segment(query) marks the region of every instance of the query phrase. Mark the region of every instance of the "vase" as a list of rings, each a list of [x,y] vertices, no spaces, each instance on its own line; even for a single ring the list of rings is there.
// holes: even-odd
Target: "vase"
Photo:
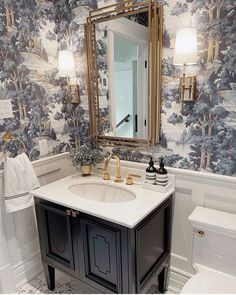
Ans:
[[[89,176],[91,174],[92,166],[90,165],[81,165],[80,169],[82,176]]]

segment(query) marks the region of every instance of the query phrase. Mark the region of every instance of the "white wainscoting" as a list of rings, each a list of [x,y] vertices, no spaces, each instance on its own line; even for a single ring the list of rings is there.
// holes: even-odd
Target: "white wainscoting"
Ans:
[[[187,170],[170,168],[167,167],[169,173],[175,175],[176,181],[176,192],[174,198],[174,207],[172,241],[171,270],[169,284],[169,291],[175,293],[179,293],[186,281],[191,277],[194,272],[191,265],[192,241],[192,230],[188,221],[188,217],[197,205],[230,212],[236,213],[236,177],[230,177],[210,174],[202,172],[196,172]],[[32,207],[14,214],[3,214],[0,221],[4,227],[0,227],[0,292],[3,293],[14,292],[15,288],[20,286],[31,279],[42,270],[41,265],[39,252],[38,239]],[[39,177],[41,185],[46,184],[74,173],[67,153],[55,156],[36,161],[33,164]],[[147,165],[139,163],[125,161],[121,161],[121,167],[122,177],[126,177],[127,173],[132,173],[144,176]],[[116,170],[115,161],[111,160],[109,167],[111,174],[115,175]],[[3,173],[0,171],[0,195],[2,204],[3,185],[2,180]],[[102,173],[101,169],[96,171]],[[4,235],[1,239],[1,233]]]
[[[39,248],[38,238],[33,207],[31,207],[21,211],[9,214],[5,214],[3,200],[3,171],[0,171],[0,220],[0,293],[9,293],[13,292],[18,288],[36,276],[42,269]],[[71,164],[68,153],[65,153],[41,159],[33,162],[33,165],[41,185],[44,185],[70,175],[74,173],[74,169]]]
[[[176,191],[174,197],[174,206],[173,221],[172,240],[171,267],[169,283],[169,291],[173,293],[179,293],[185,283],[194,273],[191,263],[192,251],[192,230],[188,221],[188,217],[196,206],[201,206],[224,211],[234,213],[236,213],[236,177],[232,177],[217,175],[209,173],[178,169],[167,167],[168,173],[175,175],[176,187]],[[144,179],[145,171],[148,165],[144,164],[125,161],[121,161],[122,177],[126,177],[128,173],[131,173],[141,175]],[[116,171],[115,160],[111,160],[111,163],[109,169],[114,176]],[[98,170],[100,174],[103,171]]]

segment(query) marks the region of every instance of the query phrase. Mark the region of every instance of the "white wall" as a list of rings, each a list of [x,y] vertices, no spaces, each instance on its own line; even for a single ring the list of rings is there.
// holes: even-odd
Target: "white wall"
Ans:
[[[5,214],[3,200],[3,171],[0,171],[0,205],[1,203],[0,222],[1,227],[0,230],[0,293],[14,292],[16,288],[21,286],[36,276],[42,269],[39,248],[38,238],[34,215],[33,211],[33,207],[17,212],[9,214]],[[44,185],[70,175],[74,173],[74,169],[71,165],[68,153],[61,154],[33,162],[33,165],[41,185]]]

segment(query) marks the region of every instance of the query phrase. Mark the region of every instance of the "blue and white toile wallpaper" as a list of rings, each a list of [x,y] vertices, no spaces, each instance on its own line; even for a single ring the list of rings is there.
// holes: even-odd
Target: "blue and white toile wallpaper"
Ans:
[[[128,160],[146,162],[150,153],[156,158],[164,156],[166,165],[186,169],[212,172],[225,175],[236,175],[236,26],[235,22],[236,10],[233,0],[168,0],[164,9],[164,32],[163,75],[161,133],[161,143],[149,151],[128,150],[117,148],[113,149],[120,153],[121,157]],[[116,1],[96,0],[0,0],[0,100],[10,100],[13,108],[13,118],[0,119],[0,148],[3,144],[2,136],[6,131],[10,132],[25,143],[29,157],[32,160],[40,158],[39,141],[47,138],[50,153],[60,153],[88,139],[88,109],[86,91],[86,70],[83,31],[83,25],[89,10],[109,4]],[[174,41],[177,28],[197,26],[198,36],[198,65],[189,67],[187,71],[193,74],[197,74],[197,102],[185,104],[185,116],[181,115],[178,92],[179,78],[182,68],[173,65]],[[81,105],[73,105],[65,103],[67,92],[64,79],[58,76],[57,65],[57,55],[59,49],[73,49],[75,58],[77,75],[82,101]],[[15,154],[14,146],[8,146],[9,150]]]

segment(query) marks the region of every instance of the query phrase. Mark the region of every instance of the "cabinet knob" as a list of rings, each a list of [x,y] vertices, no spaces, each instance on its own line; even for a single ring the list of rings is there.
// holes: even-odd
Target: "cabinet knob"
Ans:
[[[71,214],[71,210],[69,209],[66,210],[66,215],[70,216]]]
[[[71,210],[72,217],[76,218],[79,214],[79,212],[77,211]]]

